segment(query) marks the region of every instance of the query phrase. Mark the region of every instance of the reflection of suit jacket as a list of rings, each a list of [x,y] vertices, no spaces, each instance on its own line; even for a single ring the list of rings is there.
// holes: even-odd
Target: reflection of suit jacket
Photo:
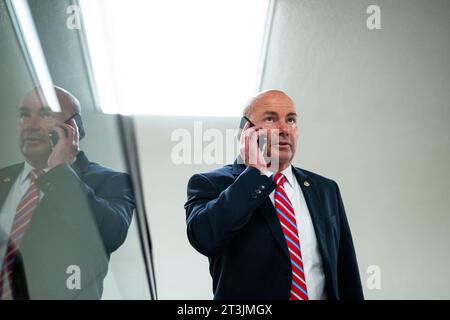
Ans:
[[[193,247],[209,258],[215,299],[289,299],[291,283],[291,265],[287,245],[273,205],[269,196],[276,186],[275,182],[252,167],[247,167],[235,163],[204,174],[195,174],[188,183],[188,199],[185,205],[187,222],[187,232],[189,240]],[[339,190],[335,182],[310,172],[294,167],[293,171],[302,189],[313,223],[321,254],[326,284],[327,299],[362,299],[363,295],[360,277],[350,231]]]
[[[124,242],[135,206],[131,183],[128,174],[117,172],[88,161],[84,153],[80,152],[75,163],[71,166],[63,165],[54,168],[37,179],[37,186],[43,192],[43,196],[28,226],[20,247],[24,272],[29,291],[29,299],[100,299],[103,288],[103,280],[106,275],[110,254]],[[10,189],[23,168],[23,164],[18,164],[0,170],[0,207],[3,205]],[[79,267],[81,288],[77,289],[69,285],[77,283],[78,272],[69,272],[67,268],[74,265]],[[27,298],[15,282],[15,299]],[[21,271],[15,268],[14,273]]]

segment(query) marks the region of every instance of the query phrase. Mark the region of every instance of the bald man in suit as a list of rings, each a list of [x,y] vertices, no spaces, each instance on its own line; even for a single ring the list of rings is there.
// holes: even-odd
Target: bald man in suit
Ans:
[[[298,132],[298,116],[293,100],[280,90],[268,90],[254,97],[244,111],[248,121],[241,135],[241,153],[235,163],[209,172],[192,176],[188,184],[187,193],[188,197],[185,206],[188,238],[193,247],[209,259],[215,299],[260,299],[301,300],[330,299],[364,299],[352,237],[338,186],[334,181],[309,171],[293,166],[292,161],[296,151]],[[268,153],[260,150],[266,138]]]

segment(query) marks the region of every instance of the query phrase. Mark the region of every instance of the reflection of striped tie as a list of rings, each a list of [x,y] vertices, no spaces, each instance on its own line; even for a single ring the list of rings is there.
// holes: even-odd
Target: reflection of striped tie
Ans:
[[[280,223],[285,237],[289,252],[292,269],[292,282],[290,294],[290,300],[308,300],[308,296],[303,265],[301,251],[300,242],[298,234],[296,220],[292,204],[285,191],[284,185],[286,178],[283,174],[278,173],[273,177],[277,185],[275,192],[275,206]]]
[[[19,248],[27,227],[39,202],[40,194],[35,182],[38,177],[44,173],[44,171],[35,169],[36,170],[31,171],[27,178],[31,181],[30,185],[25,194],[22,198],[17,208],[16,213],[9,238],[7,249],[1,268],[0,286],[1,298],[3,300],[9,300],[13,298],[12,289],[12,276],[14,261],[16,257],[16,253]]]

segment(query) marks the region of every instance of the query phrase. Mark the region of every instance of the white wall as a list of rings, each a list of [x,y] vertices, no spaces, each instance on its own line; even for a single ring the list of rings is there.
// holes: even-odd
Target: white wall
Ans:
[[[426,1],[422,0],[369,1],[359,0],[334,1],[330,0],[277,0],[263,84],[264,88],[282,88],[295,99],[300,115],[300,140],[295,164],[335,179],[340,185],[352,230],[363,280],[367,279],[366,270],[370,264],[381,267],[382,290],[368,290],[364,283],[366,298],[371,299],[385,299],[450,298],[449,250],[450,204],[450,128],[448,124],[450,117],[450,36],[450,2],[443,0]],[[186,183],[192,174],[214,168],[220,165],[175,166],[170,159],[171,149],[176,143],[170,140],[171,133],[179,127],[192,131],[194,119],[141,117],[137,121],[142,168],[155,254],[157,285],[160,298],[208,299],[212,297],[207,261],[187,243],[183,205],[186,199]],[[369,31],[366,27],[366,9],[369,4],[381,5],[382,30]],[[237,126],[238,119],[204,119],[208,127],[216,127],[223,131]]]
[[[212,287],[209,275],[207,258],[194,250],[190,245],[187,238],[186,230],[184,204],[186,200],[186,188],[188,179],[195,173],[210,170],[221,165],[175,165],[171,158],[172,147],[179,143],[171,140],[172,131],[181,128],[188,130],[194,137],[194,121],[202,121],[204,127],[203,132],[211,128],[218,128],[222,133],[227,128],[231,129],[239,127],[239,119],[225,118],[187,118],[153,117],[148,116],[136,118],[141,167],[143,177],[145,197],[153,245],[156,279],[159,299],[212,299]]]
[[[336,179],[341,187],[353,233],[363,277],[368,266],[374,264],[381,268],[382,290],[365,290],[367,298],[450,298],[449,250],[450,164],[450,55],[450,1],[377,1],[348,0],[344,1],[293,1],[278,1],[263,87],[281,87],[286,89],[297,102],[301,118],[300,152],[296,163]],[[370,3],[381,6],[382,30],[368,30],[365,25],[366,9]]]

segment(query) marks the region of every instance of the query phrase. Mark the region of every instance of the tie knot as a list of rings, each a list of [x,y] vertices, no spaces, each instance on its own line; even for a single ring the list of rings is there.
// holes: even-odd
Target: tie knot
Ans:
[[[278,187],[279,185],[283,186],[286,180],[286,177],[281,173],[276,173],[274,176],[274,180]]]
[[[35,182],[37,178],[39,178],[43,173],[44,175],[44,170],[40,169],[34,169],[29,173],[28,178],[32,181],[30,182]]]

